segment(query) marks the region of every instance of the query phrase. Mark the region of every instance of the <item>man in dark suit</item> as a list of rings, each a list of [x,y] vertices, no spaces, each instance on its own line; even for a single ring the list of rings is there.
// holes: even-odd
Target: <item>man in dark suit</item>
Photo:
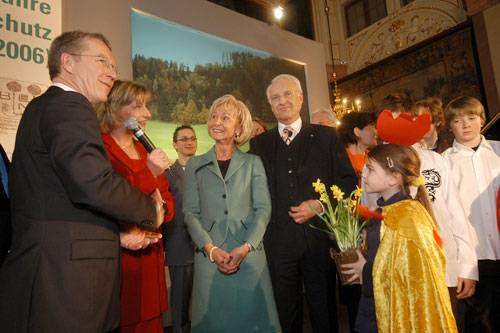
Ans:
[[[11,250],[0,271],[0,326],[2,331],[9,332],[41,331],[46,332],[107,332],[117,327],[119,319],[120,265],[120,246],[118,220],[148,228],[159,227],[163,218],[161,198],[156,192],[152,199],[130,186],[123,177],[114,172],[102,141],[96,115],[91,104],[105,101],[117,75],[108,40],[100,34],[73,31],[64,33],[53,41],[49,52],[48,65],[53,85],[43,94],[29,103],[19,125],[9,178],[12,220],[12,243]]]
[[[8,174],[10,166],[10,162],[4,150],[2,145],[0,143],[0,153],[1,157],[0,164],[1,184],[0,189],[0,267],[1,267],[10,248],[11,236],[10,213],[10,203],[8,189]]]
[[[300,115],[303,97],[300,81],[291,75],[282,74],[273,79],[267,90],[267,95],[278,124],[274,129],[252,139],[250,151],[261,157],[266,171],[273,205],[272,218],[265,235],[264,244],[272,280],[274,293],[283,332],[301,332],[303,315],[302,307],[304,287],[313,332],[336,332],[338,328],[335,300],[335,269],[329,255],[330,241],[326,233],[310,227],[311,224],[325,229],[324,222],[317,218],[311,207],[322,213],[323,208],[311,184],[319,178],[328,187],[336,183],[345,193],[350,193],[357,183],[357,178],[350,164],[344,148],[334,129],[319,125],[310,125],[302,122]]]
[[[170,184],[169,188],[174,196],[175,202],[175,213],[173,219],[163,227],[163,235],[165,255],[165,265],[169,266],[169,271],[171,283],[170,294],[170,308],[172,315],[172,329],[173,333],[189,332],[189,309],[193,283],[194,246],[184,221],[184,216],[182,210],[183,187],[185,167],[189,159],[195,155],[197,148],[197,139],[194,131],[192,127],[188,125],[184,125],[176,128],[173,137],[173,145],[178,153],[178,159],[165,174]]]

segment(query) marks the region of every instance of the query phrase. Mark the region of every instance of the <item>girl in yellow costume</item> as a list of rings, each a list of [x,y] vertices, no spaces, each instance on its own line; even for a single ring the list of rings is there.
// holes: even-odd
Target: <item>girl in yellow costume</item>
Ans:
[[[380,242],[376,250],[378,241],[371,245],[368,237],[368,265],[360,253],[358,263],[343,266],[351,269],[345,273],[353,273],[352,280],[360,276],[365,289],[373,284],[373,296],[375,307],[376,323],[365,323],[375,318],[368,313],[374,309],[369,302],[361,302],[356,327],[359,332],[371,331],[390,332],[457,332],[445,278],[445,258],[425,187],[425,180],[419,175],[420,161],[416,152],[409,146],[387,144],[378,146],[369,153],[366,168],[363,174],[366,192],[371,193],[379,193],[382,197],[379,201],[384,218],[376,235]],[[410,187],[417,187],[417,193],[414,201],[410,196]],[[367,236],[373,238],[373,228],[367,230]],[[370,258],[370,252],[375,255]]]

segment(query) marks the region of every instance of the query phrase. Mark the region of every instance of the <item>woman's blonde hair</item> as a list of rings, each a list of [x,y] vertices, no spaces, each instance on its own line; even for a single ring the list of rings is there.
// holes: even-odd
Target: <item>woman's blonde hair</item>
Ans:
[[[394,144],[382,144],[377,146],[368,153],[368,158],[375,161],[386,171],[390,173],[395,172],[401,174],[403,183],[402,190],[405,195],[410,195],[410,187],[420,176],[420,170],[421,164],[420,159],[415,149],[410,146]],[[436,222],[431,203],[429,199],[425,184],[421,184],[417,186],[417,193],[415,199],[422,203],[433,219],[435,224]]]
[[[108,101],[95,105],[95,108],[101,132],[108,135],[113,129],[117,127],[119,123],[124,121],[121,116],[121,109],[122,107],[130,104],[135,101],[137,105],[148,104],[151,98],[151,93],[145,86],[131,81],[124,81],[116,80],[108,95]]]
[[[237,121],[237,125],[240,125],[242,130],[239,136],[235,136],[234,140],[237,146],[240,146],[246,143],[250,138],[252,130],[252,118],[250,113],[248,109],[244,103],[236,99],[234,96],[228,94],[218,98],[214,101],[210,108],[210,114],[217,108],[222,107],[226,109],[232,108],[235,112]]]

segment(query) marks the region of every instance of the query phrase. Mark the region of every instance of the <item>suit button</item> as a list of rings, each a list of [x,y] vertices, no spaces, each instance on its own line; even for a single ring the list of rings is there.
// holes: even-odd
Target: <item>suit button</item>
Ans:
[[[292,158],[290,157],[289,156],[288,161],[292,161]]]
[[[228,214],[228,210],[226,210],[223,212],[227,215]]]
[[[294,186],[293,183],[290,183],[290,187],[293,187]]]
[[[287,171],[289,172],[290,175],[292,172],[292,170]]]
[[[228,195],[224,194],[221,196],[225,199],[227,196]]]

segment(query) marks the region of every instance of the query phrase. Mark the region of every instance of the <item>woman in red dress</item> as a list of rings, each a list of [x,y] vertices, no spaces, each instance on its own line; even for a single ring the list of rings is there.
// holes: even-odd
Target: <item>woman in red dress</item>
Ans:
[[[146,106],[152,96],[144,86],[128,81],[116,81],[108,96],[107,102],[99,104],[96,108],[103,140],[113,168],[127,179],[129,183],[144,193],[150,194],[158,189],[165,203],[165,222],[171,221],[174,213],[174,203],[172,194],[168,190],[169,184],[164,175],[164,171],[168,165],[168,160],[164,152],[158,148],[148,153],[141,143],[135,140],[132,132],[125,127],[124,120],[130,117],[136,118],[143,131],[147,120],[152,116]],[[163,332],[161,313],[167,310],[167,297],[164,266],[164,255],[160,230],[148,231],[120,222],[120,238],[122,249],[122,281],[120,299],[120,332]]]

